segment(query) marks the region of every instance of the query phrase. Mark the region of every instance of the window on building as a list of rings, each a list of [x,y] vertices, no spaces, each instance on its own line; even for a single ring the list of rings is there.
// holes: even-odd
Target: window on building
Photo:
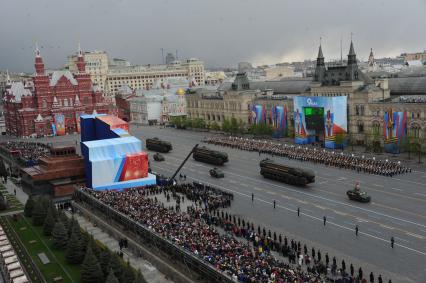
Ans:
[[[420,138],[421,127],[417,124],[412,124],[410,130],[411,136],[414,138]]]
[[[373,136],[374,135],[380,135],[380,122],[376,121],[374,121],[372,127]]]
[[[47,103],[46,99],[43,99],[42,102],[42,108],[45,108],[43,109],[47,108]]]
[[[358,129],[358,133],[363,133],[364,131],[364,123],[362,121],[358,121],[357,124]]]
[[[355,107],[355,112],[357,116],[360,114],[359,107],[357,104]]]

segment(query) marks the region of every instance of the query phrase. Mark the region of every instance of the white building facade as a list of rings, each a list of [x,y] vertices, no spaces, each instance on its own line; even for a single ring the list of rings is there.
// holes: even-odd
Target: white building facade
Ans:
[[[148,124],[163,123],[169,122],[172,117],[182,116],[186,116],[186,89],[189,84],[188,80],[169,79],[163,82],[159,81],[155,82],[154,88],[149,90],[139,89],[135,91],[136,96],[129,99],[130,113],[130,118],[132,123],[146,125]]]
[[[197,84],[201,86],[204,85],[205,79],[204,63],[196,59],[192,58],[187,60],[183,63],[176,61],[168,65],[140,66],[118,67],[113,67],[109,69],[106,82],[106,92],[113,97],[118,93],[118,89],[123,85],[127,85],[133,89],[151,89],[157,81],[164,82],[170,78],[174,79],[195,80]]]

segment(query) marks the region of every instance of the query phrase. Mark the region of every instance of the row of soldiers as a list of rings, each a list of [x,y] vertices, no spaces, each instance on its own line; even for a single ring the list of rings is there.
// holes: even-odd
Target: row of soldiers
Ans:
[[[339,153],[331,150],[321,149],[315,147],[311,147],[268,141],[229,136],[213,136],[215,137],[205,138],[204,142],[217,145],[225,146],[237,149],[259,152],[259,155],[263,153],[280,156],[302,161],[307,161],[345,169],[350,169],[359,172],[388,176],[392,176],[411,172],[411,169],[401,164],[400,161],[396,162],[388,160],[379,160],[375,158],[365,158],[365,156],[358,156],[354,154],[349,154],[341,152]]]

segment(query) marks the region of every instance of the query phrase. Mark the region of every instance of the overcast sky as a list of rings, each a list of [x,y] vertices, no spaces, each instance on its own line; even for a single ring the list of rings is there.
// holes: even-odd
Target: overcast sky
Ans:
[[[356,53],[360,59],[366,59],[372,47],[376,57],[396,56],[403,52],[423,51],[426,47],[426,37],[424,31],[426,24],[426,0],[234,0],[115,0],[0,0],[0,69],[33,72],[34,52],[34,41],[39,43],[44,61],[48,68],[58,68],[66,62],[66,56],[76,51],[78,40],[84,50],[105,50],[113,57],[126,58],[134,64],[156,64],[162,61],[160,48],[174,53],[177,48],[180,58],[195,57],[205,61],[206,66],[234,66],[241,61],[249,61],[256,65],[316,58],[320,35],[322,37],[323,49],[326,60],[340,57],[340,38],[343,38],[343,56],[348,53],[351,31],[353,35]]]

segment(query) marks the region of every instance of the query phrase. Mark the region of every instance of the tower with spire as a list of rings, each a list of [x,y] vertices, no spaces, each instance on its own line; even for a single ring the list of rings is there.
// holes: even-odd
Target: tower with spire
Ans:
[[[81,49],[80,42],[78,45],[78,51],[77,64],[76,62],[77,68],[79,73],[85,73],[85,63],[83,54]]]
[[[376,63],[374,57],[373,51],[372,48],[371,48],[368,60],[368,64],[367,68],[368,72],[372,72],[376,70]]]
[[[39,76],[40,76],[44,75],[45,71],[44,63],[40,53],[40,51],[38,47],[38,45],[36,42],[35,53],[35,65],[36,75]]]
[[[357,63],[356,54],[354,50],[353,41],[351,40],[349,53],[348,55],[348,59],[346,75],[346,80],[350,81],[359,80],[359,73]]]
[[[9,72],[8,71],[7,69],[6,71],[6,87],[10,87],[12,84],[12,83]]]
[[[324,78],[325,71],[326,71],[324,58],[322,50],[322,46],[320,42],[320,44],[317,59],[316,63],[316,67],[315,72],[314,81],[322,82]]]

